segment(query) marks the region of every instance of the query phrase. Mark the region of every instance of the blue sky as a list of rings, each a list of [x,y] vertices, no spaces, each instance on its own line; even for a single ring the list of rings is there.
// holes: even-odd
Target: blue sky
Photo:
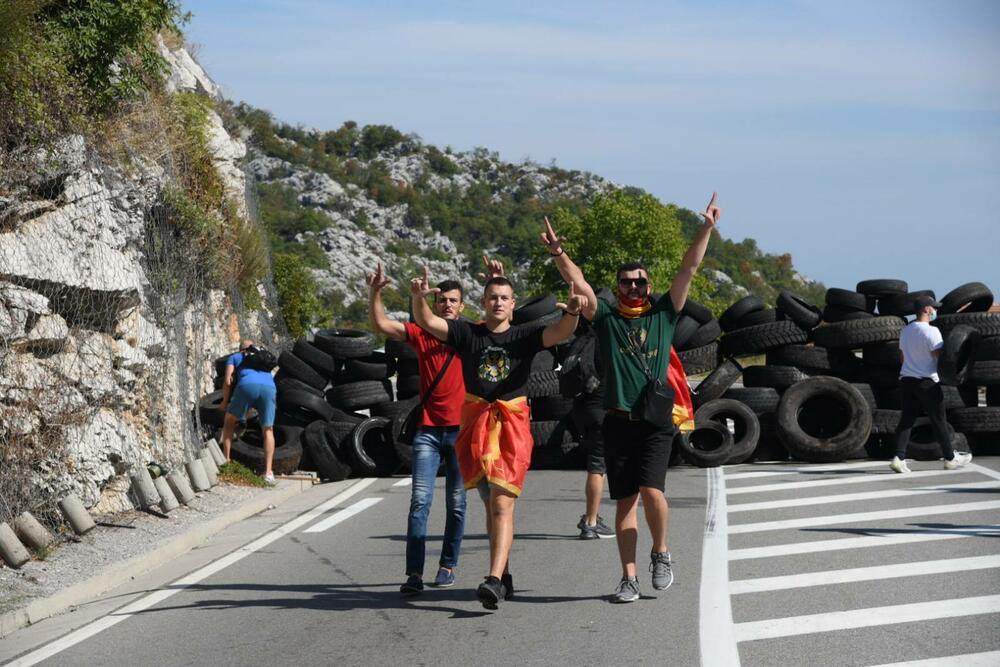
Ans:
[[[970,280],[986,281],[1000,298],[1000,2],[961,0],[710,2],[522,2],[367,2],[188,0],[183,5],[195,15],[187,31],[198,58],[229,97],[267,109],[286,122],[332,130],[346,120],[390,124],[432,143],[462,150],[484,145],[509,160],[531,159],[594,172],[618,182],[643,187],[663,200],[698,210],[717,189],[723,212],[719,230],[730,238],[754,237],[766,252],[791,252],[798,270],[831,286],[851,287],[862,278],[906,278],[913,289],[945,291]]]

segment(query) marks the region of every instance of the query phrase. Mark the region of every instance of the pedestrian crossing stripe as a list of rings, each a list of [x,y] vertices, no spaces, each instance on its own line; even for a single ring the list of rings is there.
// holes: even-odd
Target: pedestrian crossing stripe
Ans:
[[[916,478],[947,475],[952,476],[979,472],[966,468],[954,470],[942,470],[944,469],[915,471],[905,475],[900,475],[893,472],[868,472],[831,479],[811,480],[796,482],[782,482],[769,484],[746,486],[727,489],[728,496],[756,493],[773,492],[832,486],[866,483],[884,483],[910,481]]]
[[[842,503],[881,499],[887,499],[937,493],[956,492],[993,489],[1000,494],[1000,483],[994,480],[987,481],[901,489],[888,489],[884,490],[849,494],[839,494],[748,503],[730,504],[728,510],[730,514],[741,512],[788,508],[831,503]]]

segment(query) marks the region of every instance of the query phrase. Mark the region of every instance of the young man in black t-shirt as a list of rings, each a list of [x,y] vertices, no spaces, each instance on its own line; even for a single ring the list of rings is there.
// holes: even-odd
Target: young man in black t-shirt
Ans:
[[[490,540],[490,573],[477,590],[477,597],[486,609],[496,609],[500,599],[509,599],[513,592],[508,560],[513,538],[513,515],[515,500],[520,494],[531,457],[530,412],[523,389],[529,375],[532,357],[538,352],[565,340],[575,331],[581,311],[587,304],[587,298],[576,294],[572,283],[561,321],[543,328],[530,325],[511,326],[515,298],[512,284],[505,277],[494,277],[486,282],[482,303],[486,313],[484,322],[475,324],[459,320],[446,320],[433,314],[424,298],[414,299],[414,318],[422,328],[454,349],[461,358],[466,391],[458,436],[455,447],[466,488],[479,487],[487,508],[487,529]],[[423,276],[411,281],[411,293],[423,298],[436,291],[429,287],[426,267]]]

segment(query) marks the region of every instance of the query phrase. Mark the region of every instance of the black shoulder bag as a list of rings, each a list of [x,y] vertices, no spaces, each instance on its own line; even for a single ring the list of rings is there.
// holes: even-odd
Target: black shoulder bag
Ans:
[[[456,352],[451,351],[423,397],[417,405],[408,414],[402,427],[398,439],[400,443],[408,446],[412,446],[416,431],[420,424],[423,409],[426,402],[442,378],[454,357]]]
[[[631,414],[633,419],[640,419],[657,428],[663,428],[673,423],[672,415],[675,396],[675,391],[660,378],[654,377],[648,363],[645,345],[641,348],[632,336],[627,336],[628,342],[628,349],[636,358],[647,380],[646,384],[637,402],[633,405]]]

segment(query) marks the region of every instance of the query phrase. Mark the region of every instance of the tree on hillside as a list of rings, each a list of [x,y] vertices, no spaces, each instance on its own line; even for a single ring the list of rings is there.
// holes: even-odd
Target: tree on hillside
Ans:
[[[640,261],[648,268],[653,292],[666,292],[687,248],[687,240],[682,232],[675,205],[663,205],[653,196],[637,190],[625,189],[598,196],[582,215],[575,215],[563,209],[557,210],[552,219],[557,232],[566,238],[563,246],[581,268],[593,289],[615,286],[617,267],[626,262]],[[546,260],[540,245],[529,274],[537,290],[564,291],[566,287],[552,263]],[[698,276],[691,290],[691,298],[701,301],[708,292],[708,281]],[[543,228],[539,219],[539,232]]]

